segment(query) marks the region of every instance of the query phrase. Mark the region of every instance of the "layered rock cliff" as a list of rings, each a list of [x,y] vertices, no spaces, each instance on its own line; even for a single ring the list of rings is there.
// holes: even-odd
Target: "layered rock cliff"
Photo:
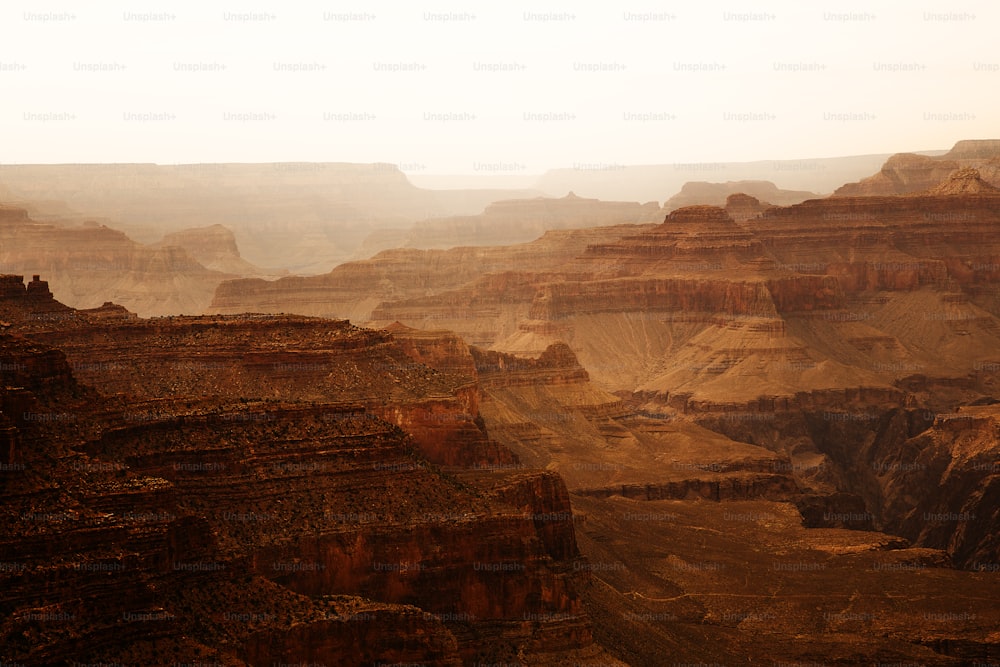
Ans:
[[[4,477],[0,500],[5,530],[0,546],[3,586],[2,658],[32,665],[67,659],[129,663],[209,659],[228,664],[267,664],[285,660],[351,664],[398,661],[447,665],[537,658],[542,663],[616,664],[592,639],[592,627],[568,574],[579,557],[565,488],[556,476],[521,468],[509,450],[488,438],[478,412],[478,390],[466,348],[415,340],[400,343],[389,333],[358,329],[349,323],[298,317],[166,318],[147,320],[64,309],[59,319],[38,319],[19,295],[1,301],[11,332],[2,336]],[[423,355],[446,370],[440,371],[416,360]]]
[[[323,276],[281,278],[275,281],[253,280],[232,280],[220,285],[208,311],[228,314],[246,312],[292,312],[364,322],[372,319],[372,311],[382,303],[401,299],[429,297],[462,287],[484,276],[503,273],[526,266],[542,269],[558,267],[584,251],[588,245],[618,238],[650,226],[619,225],[621,226],[547,232],[531,243],[500,247],[464,247],[441,250],[398,249],[385,251],[370,259],[342,264]],[[439,317],[438,328],[455,329],[444,317]],[[428,314],[422,318],[431,321],[439,314]]]
[[[896,154],[889,158],[878,173],[855,183],[849,183],[835,190],[834,196],[872,196],[901,195],[929,191],[948,179],[958,168],[978,168],[987,183],[994,186],[1000,186],[1000,140],[966,140],[957,142],[950,152],[937,156],[930,156],[907,153]]]
[[[241,257],[233,232],[219,223],[207,227],[181,230],[167,234],[157,243],[151,246],[155,248],[179,247],[183,249],[205,268],[227,274],[248,277],[276,277],[288,271],[270,271],[254,266]]]
[[[567,479],[578,538],[587,560],[575,566],[582,602],[595,620],[594,634],[630,664],[658,665],[666,654],[675,659],[739,664],[766,660],[793,664],[820,659],[833,665],[896,660],[955,666],[989,658],[998,648],[993,629],[996,610],[981,602],[982,588],[998,584],[989,572],[994,556],[983,556],[965,572],[950,567],[958,553],[945,544],[914,535],[912,543],[868,507],[870,487],[857,480],[891,479],[895,502],[924,498],[935,507],[953,506],[957,501],[911,491],[933,487],[929,479],[900,478],[915,467],[901,464],[907,452],[928,451],[923,445],[899,447],[884,419],[874,418],[876,406],[904,415],[903,439],[935,422],[924,412],[892,406],[892,398],[861,393],[833,399],[840,409],[817,412],[815,405],[779,415],[762,403],[752,412],[653,412],[596,388],[567,346],[557,344],[533,358],[471,348],[485,395],[481,410],[488,430],[517,451],[524,463],[548,467]],[[976,525],[979,543],[988,545],[994,503],[986,502],[990,517]],[[991,445],[973,447],[972,461],[994,460]],[[940,528],[952,517],[942,508],[924,527]],[[871,450],[856,431],[877,432]],[[936,456],[950,456],[948,444]]]
[[[631,409],[693,421],[737,441],[765,447],[787,460],[804,494],[796,501],[810,521],[824,514],[849,518],[821,525],[880,528],[945,551],[966,566],[965,550],[985,559],[993,548],[978,527],[964,548],[943,538],[929,541],[901,523],[882,523],[880,497],[851,485],[852,468],[825,449],[824,440],[806,427],[803,415],[830,415],[826,422],[879,423],[888,410],[925,408],[939,411],[992,394],[1000,334],[997,281],[1000,276],[1000,198],[971,171],[960,171],[935,193],[898,197],[840,197],[766,209],[737,223],[723,208],[704,206],[674,210],[662,224],[591,244],[572,258],[538,267],[512,260],[502,271],[488,272],[430,294],[384,301],[371,314],[376,323],[400,322],[410,327],[451,328],[470,344],[492,349],[489,353],[536,357],[554,344],[565,343],[596,386],[628,399]],[[572,487],[646,498],[750,493],[782,486],[701,486],[660,474],[635,481],[630,467],[594,471],[589,482],[579,471],[561,470]],[[526,461],[547,466],[556,461],[529,452],[559,441],[533,417],[515,417],[523,398],[507,397],[496,435]],[[495,382],[482,369],[500,365],[499,356],[478,370],[481,383]],[[510,356],[507,383],[523,372]],[[950,512],[963,512],[956,497],[946,502]],[[573,436],[582,443],[596,437],[580,431]],[[556,411],[549,421],[576,419]],[[845,443],[868,437],[857,431]],[[987,483],[982,473],[972,485]],[[526,385],[537,379],[528,371]]]
[[[137,243],[120,231],[92,221],[81,224],[39,222],[31,219],[23,209],[10,208],[7,217],[0,217],[0,273],[45,274],[55,287],[57,298],[74,307],[83,309],[97,307],[109,299],[145,316],[202,312],[209,303],[217,285],[223,280],[243,275],[269,275],[241,260],[234,245],[229,244],[209,250],[202,242],[204,233],[182,235],[169,242],[151,247]],[[207,257],[213,268],[208,268],[194,256]],[[221,229],[221,241],[230,234]]]
[[[740,194],[756,198],[770,205],[786,206],[819,197],[818,193],[806,191],[782,190],[770,181],[739,180],[720,183],[701,181],[691,181],[684,184],[679,192],[665,201],[663,208],[668,212],[683,207],[698,205],[724,206],[731,195]]]
[[[511,249],[388,252],[366,261],[344,265],[323,279],[288,279],[271,283],[225,282],[215,301],[224,310],[277,308],[279,301],[304,312],[335,308],[383,327],[397,321],[407,326],[454,331],[470,344],[511,352],[537,354],[558,340],[569,344],[598,384],[608,389],[659,395],[666,405],[686,396],[703,404],[748,404],[763,396],[786,400],[803,392],[867,388],[883,390],[914,372],[951,377],[971,372],[976,364],[990,363],[996,340],[994,320],[1000,310],[994,287],[1000,255],[996,196],[984,188],[979,194],[941,194],[900,197],[841,197],[761,210],[739,223],[719,207],[689,207],[672,212],[661,225],[614,232],[593,230],[587,235],[552,235]]]
[[[862,497],[875,525],[885,531],[904,536],[915,545],[945,550],[957,566],[974,570],[989,570],[1000,556],[1000,546],[997,539],[1000,521],[997,511],[997,473],[1000,468],[1000,454],[997,450],[998,411],[995,405],[961,407],[955,411],[937,412],[930,409],[885,409],[881,412],[870,409],[871,419],[832,420],[815,414],[808,421],[814,442],[845,472],[842,487]],[[846,442],[858,443],[858,447],[844,448]]]

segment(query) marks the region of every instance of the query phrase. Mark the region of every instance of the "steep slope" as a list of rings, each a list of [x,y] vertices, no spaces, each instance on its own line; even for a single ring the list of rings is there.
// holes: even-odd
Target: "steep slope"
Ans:
[[[975,446],[957,449],[949,442],[934,451],[917,443],[898,448],[894,429],[878,428],[878,420],[832,419],[815,413],[804,430],[826,446],[823,451],[774,451],[728,438],[699,425],[700,416],[648,412],[595,387],[568,347],[558,344],[531,358],[472,349],[484,395],[480,410],[489,431],[517,452],[523,463],[557,470],[567,481],[585,563],[579,564],[581,598],[595,621],[595,636],[631,665],[661,665],[666,654],[673,660],[727,664],[886,664],[894,661],[931,665],[963,665],[989,659],[998,649],[996,607],[988,601],[998,583],[993,575],[995,502],[977,503],[980,491],[969,494],[972,470],[998,458],[985,430]],[[887,514],[872,515],[859,496],[837,490],[845,479],[867,479],[882,477],[889,496],[905,505],[917,497],[937,514],[925,521],[907,506],[908,516],[930,534],[955,525],[966,539],[986,547],[967,571],[951,569],[951,556],[961,561],[961,554],[941,540],[914,533],[913,540],[872,530]],[[946,482],[944,495],[931,492],[941,465],[908,466],[905,452],[919,452],[922,460],[955,454],[963,461],[960,484]],[[738,432],[743,426],[759,435],[787,428],[774,415],[729,412],[716,416]],[[850,451],[855,429],[876,428],[879,433],[871,450]],[[928,423],[925,414],[900,411],[903,435]],[[988,509],[989,516],[975,523],[950,522],[954,506],[973,514]],[[941,417],[925,437],[969,420]],[[430,332],[403,332],[429,345]],[[447,350],[449,336],[439,336]]]
[[[172,244],[150,247],[137,243],[119,231],[93,222],[77,225],[38,222],[30,218],[23,209],[8,207],[0,218],[0,271],[6,273],[43,274],[50,278],[60,300],[77,308],[93,308],[110,299],[144,316],[202,312],[210,301],[217,286],[223,280],[241,275],[207,268],[180,245]],[[228,269],[249,270],[251,275],[259,274],[261,270],[239,264],[237,251],[235,260],[228,263]]]
[[[160,248],[174,246],[182,248],[198,262],[210,270],[247,277],[275,277],[288,271],[270,271],[254,266],[241,257],[232,231],[221,225],[217,224],[206,227],[182,230],[168,234],[151,247]]]
[[[551,474],[517,468],[512,453],[489,439],[478,416],[479,387],[458,366],[438,372],[413,358],[418,346],[401,345],[388,333],[359,329],[343,322],[297,317],[163,318],[143,321],[109,305],[95,311],[35,307],[39,290],[7,279],[0,304],[9,332],[1,337],[4,476],[0,502],[5,530],[0,545],[5,583],[0,599],[6,621],[0,626],[2,658],[32,665],[67,659],[150,663],[210,658],[229,664],[317,661],[335,665],[410,662],[445,665],[516,660],[520,654],[540,664],[616,664],[592,639],[592,628],[568,574],[579,559],[565,486]],[[497,469],[487,485],[455,479],[469,469]]]
[[[841,442],[857,453],[896,409],[944,412],[994,394],[1000,331],[997,283],[1000,278],[1000,196],[976,184],[976,194],[962,194],[975,175],[957,175],[958,192],[895,197],[841,197],[767,209],[737,225],[725,210],[707,205],[674,210],[662,224],[589,245],[581,253],[554,266],[513,265],[519,270],[488,273],[434,294],[386,301],[372,312],[374,322],[428,328],[449,327],[470,344],[508,355],[535,357],[558,343],[568,346],[595,385],[637,411],[667,416],[721,433],[720,451],[740,451],[729,440],[765,448],[810,473],[797,481],[806,494],[797,502],[810,524],[881,528],[946,551],[960,565],[1000,555],[985,536],[993,525],[988,521],[960,541],[937,531],[933,541],[901,523],[902,508],[886,519],[877,480],[857,473],[851,454],[834,456],[819,424],[833,433],[846,424]],[[546,396],[496,388],[494,403],[506,421],[497,431],[511,448],[535,463],[560,469],[574,489],[640,486],[625,493],[645,494],[651,476],[669,483],[684,481],[664,473],[655,458],[713,438],[688,425],[663,442],[626,427],[615,469],[586,471],[564,470],[575,459],[595,464],[582,449],[564,443],[565,455],[528,455],[527,450],[553,442],[541,409],[527,407]],[[987,471],[981,470],[967,484],[976,489],[976,511],[992,516]],[[568,431],[555,442],[601,443],[592,426],[559,424]],[[935,513],[970,512],[955,494]],[[932,496],[937,483],[922,478],[920,487]],[[520,428],[529,445],[510,440]],[[665,494],[686,493],[687,486],[673,486]],[[896,457],[904,446],[901,440],[888,449]],[[826,522],[822,515],[849,517]]]
[[[896,408],[878,412],[869,408],[869,419],[830,419],[818,414],[807,415],[806,426],[812,440],[828,459],[844,471],[842,488],[863,497],[875,525],[911,540],[913,544],[947,551],[957,566],[977,571],[991,569],[1000,554],[997,538],[1000,522],[997,510],[997,473],[1000,468],[1000,452],[997,447],[998,409],[995,405],[963,406],[944,412]]]
[[[837,189],[833,196],[877,196],[909,194],[931,190],[944,181],[959,168],[978,168],[987,184],[1000,187],[1000,140],[967,140],[957,142],[950,152],[937,156],[930,156],[905,153],[894,155],[887,160],[878,173],[855,183],[849,183]]]
[[[538,239],[529,243],[498,247],[462,247],[445,250],[400,249],[384,251],[369,259],[344,264],[321,276],[283,278],[275,281],[253,280],[233,280],[221,284],[208,310],[224,314],[247,312],[289,312],[328,317],[346,318],[359,322],[372,320],[372,311],[383,302],[409,298],[424,298],[456,289],[487,275],[519,271],[525,266],[538,270],[554,269],[581,253],[591,244],[615,239],[649,226],[621,225],[613,227],[601,227],[547,232]],[[446,322],[433,328],[450,327]]]

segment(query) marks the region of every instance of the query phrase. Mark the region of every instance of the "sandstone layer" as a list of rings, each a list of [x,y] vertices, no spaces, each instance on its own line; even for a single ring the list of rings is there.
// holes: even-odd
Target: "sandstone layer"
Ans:
[[[148,246],[136,242],[120,231],[92,221],[74,225],[65,221],[40,222],[31,218],[23,208],[8,207],[0,210],[0,273],[35,275],[45,275],[55,287],[57,298],[76,308],[94,308],[109,300],[116,302],[143,316],[204,312],[219,282],[241,276],[277,277],[278,273],[259,269],[241,258],[231,232],[220,226],[205,230],[189,230],[168,236],[156,245]]]
[[[705,205],[724,206],[729,196],[736,194],[748,195],[770,205],[787,206],[818,197],[818,193],[807,191],[780,190],[772,181],[761,181],[741,180],[720,183],[703,181],[689,181],[682,186],[679,192],[665,201],[663,208],[668,212],[676,209],[694,205]]]
[[[204,267],[210,270],[247,277],[275,277],[288,271],[268,271],[255,266],[243,259],[238,249],[235,236],[231,230],[219,224],[215,224],[204,228],[185,229],[167,234],[151,247],[160,248],[175,246],[182,248]]]
[[[203,661],[259,665],[277,662],[461,664],[529,660],[534,664],[617,664],[592,638],[592,626],[570,575],[580,561],[566,487],[556,475],[519,467],[516,456],[489,437],[478,411],[479,390],[470,360],[439,371],[419,361],[421,344],[400,343],[392,334],[316,318],[248,316],[141,319],[113,305],[83,312],[60,305],[42,285],[4,278],[0,309],[7,331],[0,336],[2,492],[2,659],[32,666],[62,661],[144,664]],[[481,484],[457,479],[463,470],[492,472]]]
[[[461,256],[459,252],[409,255],[411,277],[418,269],[427,293],[385,299],[367,315],[373,324],[452,330],[469,344],[482,348],[480,381],[495,382],[485,370],[502,364],[520,371],[516,357],[534,357],[565,344],[596,391],[625,402],[631,410],[666,416],[686,424],[673,441],[709,442],[713,436],[691,430],[695,424],[725,436],[728,440],[764,448],[781,459],[803,494],[795,501],[810,525],[878,529],[908,538],[919,546],[944,550],[962,568],[1000,556],[987,535],[995,530],[988,469],[979,468],[931,509],[902,504],[890,491],[901,479],[859,474],[855,467],[872,463],[829,448],[838,431],[855,454],[890,421],[894,410],[941,413],[994,395],[1000,342],[1000,235],[1000,198],[972,171],[959,171],[933,194],[884,197],[839,197],[768,208],[737,223],[726,209],[710,206],[685,207],[670,213],[662,224],[595,238],[581,250],[555,235],[513,249],[501,271],[478,266],[461,275],[451,265],[426,259]],[[573,447],[561,458],[527,453],[552,442],[542,416],[561,421],[562,413],[531,408],[533,398],[509,396],[510,386],[493,390],[506,421],[494,431],[525,460],[559,470],[573,489],[602,488],[647,497],[684,495],[697,486],[670,476],[650,460],[670,450],[637,427],[626,426],[619,443],[637,448],[604,470]],[[344,304],[350,301],[349,272],[392,270],[401,284],[408,268],[389,252],[362,264],[341,266],[336,284]],[[932,529],[905,523],[905,515],[969,516],[975,510],[979,522]],[[594,442],[591,426],[558,423],[567,441]],[[586,470],[563,469],[574,462],[597,466],[587,480]],[[898,458],[908,445],[899,439],[887,451]],[[729,202],[746,210],[754,205],[747,197]],[[926,476],[919,482],[930,494],[936,485]],[[251,290],[242,290],[241,304],[253,303]],[[547,244],[548,261],[532,261]],[[965,505],[960,494],[972,493],[974,508]],[[648,492],[644,485],[658,482],[661,490]]]
[[[662,665],[664,660],[698,664],[885,664],[966,665],[992,658],[998,648],[996,608],[987,592],[996,588],[995,501],[978,502],[991,493],[992,478],[972,471],[997,462],[995,443],[989,437],[994,406],[974,407],[980,435],[973,445],[958,425],[969,421],[965,414],[936,416],[920,410],[894,409],[882,398],[885,414],[879,419],[839,419],[849,413],[798,415],[800,431],[767,413],[680,414],[648,411],[635,402],[599,390],[566,344],[554,344],[534,358],[470,348],[483,394],[479,412],[491,434],[518,453],[520,466],[549,468],[565,478],[581,549],[588,559],[575,565],[582,601],[595,622],[594,635],[618,657],[632,665]],[[399,338],[420,339],[424,357],[435,367],[455,369],[465,353],[457,349],[451,334],[397,328]],[[975,563],[965,562],[966,554],[931,535],[955,535],[954,542],[981,546]],[[768,433],[800,434],[799,446],[778,451]],[[500,479],[492,469],[464,471],[466,480]],[[941,494],[931,492],[942,469],[954,471]],[[952,508],[973,514],[987,511],[974,522],[962,522]],[[907,535],[888,517],[898,517],[913,527]],[[921,458],[915,467],[905,458],[918,452]],[[867,505],[882,507],[874,516]],[[920,439],[940,443],[928,448]]]
[[[937,156],[932,156],[904,153],[894,155],[887,160],[879,172],[858,182],[844,185],[835,191],[834,196],[872,196],[901,195],[929,191],[948,179],[959,168],[974,168],[979,171],[986,182],[993,186],[1000,186],[1000,140],[967,140],[957,142],[950,152]]]
[[[384,302],[406,299],[432,298],[455,290],[484,277],[499,286],[504,284],[511,288],[521,283],[530,290],[533,270],[555,270],[581,253],[591,244],[609,241],[651,226],[621,225],[617,226],[547,232],[534,242],[502,247],[461,247],[444,250],[399,249],[384,251],[370,259],[346,263],[321,276],[283,278],[275,281],[255,280],[233,280],[220,284],[208,312],[227,314],[246,312],[280,313],[289,312],[363,322],[371,320],[372,311]],[[448,317],[436,312],[421,319],[430,329],[454,328]],[[456,311],[470,307],[457,296],[454,300]],[[500,308],[494,307],[490,313],[500,317]]]

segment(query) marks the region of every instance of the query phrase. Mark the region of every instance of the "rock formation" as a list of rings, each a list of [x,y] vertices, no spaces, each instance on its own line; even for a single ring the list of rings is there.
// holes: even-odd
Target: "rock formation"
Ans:
[[[994,587],[996,502],[988,499],[993,477],[974,470],[996,465],[995,442],[987,436],[995,405],[971,408],[969,414],[933,416],[915,409],[895,409],[883,398],[877,402],[887,410],[878,420],[832,418],[821,412],[807,416],[740,412],[690,415],[651,411],[595,387],[567,345],[555,344],[536,358],[472,349],[484,395],[480,410],[489,431],[514,450],[525,464],[557,470],[569,487],[581,549],[589,559],[578,567],[590,580],[579,585],[584,605],[595,620],[595,636],[630,664],[659,664],[664,654],[683,661],[737,664],[753,662],[851,664],[897,660],[921,664],[958,665],[986,659],[997,649],[994,606],[980,604],[981,586]],[[799,446],[782,452],[770,451],[775,429]],[[964,425],[975,410],[980,434],[971,448]],[[890,516],[904,518],[914,526],[909,534],[884,521]],[[942,494],[933,493],[942,470],[955,469]],[[952,541],[980,545],[975,557],[948,544]],[[728,429],[741,438],[751,433],[762,446],[729,438],[718,432]],[[800,436],[807,432],[821,447],[809,453]],[[952,558],[970,571],[952,570]],[[857,437],[859,430],[869,430],[875,437]],[[798,429],[782,419],[799,419]],[[929,448],[920,438],[941,443]]]
[[[930,156],[907,153],[896,154],[889,158],[878,173],[855,183],[846,184],[835,191],[834,196],[871,196],[900,195],[931,191],[946,180],[959,168],[977,168],[987,184],[1000,187],[1000,140],[969,140],[958,142],[949,153],[938,156]]]
[[[691,181],[684,184],[679,192],[664,202],[664,208],[667,212],[680,208],[697,205],[706,205],[723,206],[727,204],[727,197],[738,194],[752,197],[771,205],[785,206],[799,203],[807,199],[819,197],[817,193],[805,191],[780,190],[772,181],[751,181],[743,180],[718,183],[702,181]]]
[[[522,373],[513,357],[488,358],[489,354],[536,356],[556,344],[567,344],[597,388],[628,399],[633,409],[690,421],[739,442],[761,446],[788,459],[789,466],[811,472],[794,480],[806,492],[795,503],[815,525],[879,528],[946,552],[963,568],[971,562],[965,553],[1000,558],[985,536],[991,522],[968,533],[967,543],[935,532],[935,538],[882,517],[883,497],[856,485],[847,457],[834,457],[810,423],[875,425],[893,409],[948,409],[991,394],[1000,342],[1000,303],[995,295],[1000,273],[1000,197],[970,171],[961,171],[935,192],[901,197],[839,197],[762,210],[738,223],[724,209],[710,206],[685,207],[672,212],[663,223],[597,239],[572,253],[557,250],[567,237],[550,237],[515,249],[505,262],[500,248],[487,251],[503,268],[460,273],[434,258],[457,257],[462,253],[392,255],[338,268],[339,299],[349,303],[347,276],[363,267],[369,275],[385,275],[391,265],[394,284],[404,284],[407,258],[425,290],[383,299],[368,315],[373,324],[454,330],[470,345],[490,349],[478,370],[481,383],[495,382],[483,369],[502,364]],[[642,497],[675,497],[693,488],[649,463],[642,468],[662,483],[641,476],[609,485],[607,470],[580,480],[579,471],[559,469],[574,489],[586,486]],[[518,455],[552,440],[529,417],[494,429]],[[779,483],[742,483],[725,492],[717,485],[708,495],[747,493],[737,489],[785,488]],[[857,521],[821,521],[823,514],[868,517]],[[757,209],[752,198],[734,198],[732,208]],[[945,502],[949,512],[963,512],[956,496]],[[546,261],[533,261],[545,241],[550,248]],[[243,290],[241,308],[253,309],[253,297]],[[534,465],[549,466],[559,459],[528,458]],[[846,443],[869,437],[855,430]],[[983,471],[969,485],[986,484]],[[987,512],[986,490],[977,511]],[[648,436],[622,435],[649,444]]]
[[[111,303],[76,311],[54,300],[41,276],[0,278],[0,660],[46,665],[69,656],[80,662],[270,664],[274,662],[593,665],[722,664],[989,664],[1000,652],[997,572],[1000,568],[998,348],[1000,344],[1000,195],[990,183],[991,145],[964,142],[932,164],[898,158],[885,177],[899,188],[931,183],[910,195],[839,196],[774,207],[737,192],[722,206],[682,206],[657,224],[556,231],[519,246],[389,251],[314,277],[222,283],[213,306],[230,314],[146,319]],[[370,329],[313,315],[349,316]],[[259,310],[299,311],[294,315],[237,314]]]
[[[58,303],[11,277],[0,300],[2,396],[0,492],[2,659],[28,665],[67,660],[145,664],[164,662],[379,664],[656,664],[665,654],[679,660],[802,662],[821,656],[841,664],[892,659],[944,665],[987,659],[996,651],[997,610],[975,602],[999,593],[991,573],[951,569],[951,559],[972,571],[995,562],[992,486],[980,468],[993,462],[993,406],[984,403],[970,420],[932,417],[905,402],[968,395],[972,383],[941,391],[926,377],[886,391],[796,398],[803,407],[778,414],[774,405],[713,408],[689,399],[680,410],[640,393],[611,393],[597,386],[570,344],[556,343],[531,356],[472,347],[450,332],[420,330],[397,323],[382,332],[310,317],[249,315],[139,319],[111,305],[83,312],[61,307],[58,319],[33,317],[32,303]],[[732,261],[753,253],[751,239],[716,209],[698,207],[623,241],[622,259],[661,235],[681,253],[716,247]],[[913,484],[927,484],[944,466],[956,472],[937,502],[913,505]],[[977,522],[944,524],[958,499]],[[561,318],[528,326],[539,337],[559,332]],[[921,452],[923,469],[907,465],[906,452]],[[870,448],[852,457],[845,445],[863,440]],[[942,515],[928,523],[916,518],[922,511]]]
[[[936,195],[993,195],[1000,194],[1000,189],[991,185],[983,180],[978,170],[970,167],[965,167],[952,172],[946,179],[929,190],[929,194]]]
[[[229,240],[222,251],[217,244],[214,249],[195,250],[227,272],[208,268],[193,257],[183,244],[196,248],[204,233],[177,237],[174,242],[151,247],[137,243],[120,231],[93,222],[77,225],[32,220],[24,209],[9,207],[0,216],[0,271],[7,273],[37,273],[47,275],[55,287],[57,299],[78,308],[93,308],[110,299],[144,316],[202,312],[210,301],[216,287],[222,280],[244,275],[271,275],[241,260],[229,234],[224,230],[218,233]]]
[[[909,194],[929,190],[946,178],[958,167],[958,163],[952,160],[907,153],[892,155],[878,173],[857,183],[845,185],[835,191],[834,196],[864,196]]]
[[[516,281],[516,274],[509,270],[525,265],[541,270],[557,268],[584,251],[588,245],[608,241],[652,226],[621,225],[617,226],[547,232],[535,241],[510,247],[459,247],[446,250],[401,249],[385,251],[370,259],[346,263],[321,276],[283,278],[275,281],[255,280],[231,280],[220,285],[208,312],[227,314],[246,312],[291,312],[363,322],[371,319],[372,310],[382,303],[407,298],[426,298],[465,286],[489,274],[501,274],[493,282]],[[427,320],[440,319],[429,328],[455,328],[439,313],[425,312],[422,317]]]
[[[0,312],[10,326],[0,337],[2,470],[0,474],[1,658],[29,665],[66,661],[132,664],[208,660],[229,664],[318,661],[327,664],[508,662],[527,655],[542,663],[617,664],[592,639],[592,626],[569,575],[580,560],[566,490],[558,476],[521,467],[510,450],[490,439],[478,414],[479,389],[469,351],[455,339],[442,354],[411,336],[360,329],[345,322],[299,317],[236,316],[139,319],[111,306],[80,312],[58,304],[58,318],[38,318],[34,303],[52,300],[37,279],[33,288],[5,277]],[[423,355],[446,369],[443,373],[417,360]]]
[[[182,230],[165,235],[162,240],[152,246],[156,248],[164,248],[174,246],[182,248],[198,262],[209,270],[246,277],[275,277],[288,271],[268,271],[252,265],[240,256],[235,237],[231,230],[218,224],[207,227]]]
[[[766,210],[773,207],[770,204],[763,202],[752,196],[742,193],[729,194],[726,199],[724,207],[727,213],[735,222],[740,223],[753,218],[757,217]]]

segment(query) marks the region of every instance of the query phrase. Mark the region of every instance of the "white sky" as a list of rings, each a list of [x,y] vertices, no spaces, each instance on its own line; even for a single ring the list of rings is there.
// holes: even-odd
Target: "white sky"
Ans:
[[[309,161],[394,162],[412,174],[528,174],[576,164],[625,164],[786,159],[947,148],[960,138],[1000,138],[1000,4],[994,0],[844,2],[738,1],[592,3],[554,0],[317,2],[218,1],[2,0],[0,20],[0,163]],[[419,65],[416,71],[384,71],[383,65]],[[526,114],[558,114],[550,120],[525,119]],[[625,114],[659,114],[647,120],[625,119]],[[512,71],[488,71],[501,63],[519,67]],[[190,71],[191,64],[208,65],[218,71]],[[608,71],[586,71],[582,65],[612,68]],[[656,20],[633,20],[650,11]]]

